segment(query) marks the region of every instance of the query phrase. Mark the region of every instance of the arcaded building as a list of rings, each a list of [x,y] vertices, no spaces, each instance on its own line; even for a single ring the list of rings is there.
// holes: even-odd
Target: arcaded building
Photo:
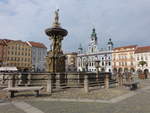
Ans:
[[[137,72],[141,70],[141,71],[150,72],[150,46],[144,46],[142,47],[138,47],[135,52],[135,56],[136,64],[135,64]],[[143,61],[147,63],[143,65],[143,66],[142,68],[142,64],[141,66],[139,62],[140,62]]]
[[[135,54],[134,54],[137,48],[137,45],[128,45],[130,46],[126,46],[118,47],[113,49],[112,58],[112,65],[113,71],[122,71],[120,72],[129,71],[135,71],[136,69],[136,63]]]

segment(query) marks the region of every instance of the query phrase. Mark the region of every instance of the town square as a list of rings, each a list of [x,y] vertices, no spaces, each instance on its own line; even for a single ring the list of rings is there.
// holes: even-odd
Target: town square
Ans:
[[[150,39],[149,24],[150,16],[148,15],[150,11],[150,1],[146,0],[141,1],[137,0],[130,1],[116,0],[112,1],[108,0],[95,0],[91,1],[71,0],[70,1],[64,0],[46,0],[41,1],[39,0],[0,0],[0,30],[1,28],[0,37],[0,113],[149,113],[150,111]]]

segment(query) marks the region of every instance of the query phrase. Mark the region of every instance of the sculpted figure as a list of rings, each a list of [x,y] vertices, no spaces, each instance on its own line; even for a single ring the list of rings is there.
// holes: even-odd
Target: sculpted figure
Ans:
[[[59,12],[58,14],[59,10],[58,8],[55,12],[55,23],[59,23]]]

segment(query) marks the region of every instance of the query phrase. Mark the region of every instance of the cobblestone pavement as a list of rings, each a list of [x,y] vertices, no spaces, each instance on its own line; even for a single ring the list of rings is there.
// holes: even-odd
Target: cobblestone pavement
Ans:
[[[45,113],[150,113],[150,88],[146,88],[147,86],[150,87],[150,80],[145,80],[143,81],[142,82],[142,87],[145,86],[146,86],[145,88],[135,91],[136,95],[130,96],[132,97],[127,98],[124,100],[114,103],[104,103],[86,102],[72,102],[48,101],[27,101],[27,103],[28,103],[37,108],[38,108]]]
[[[85,102],[87,103],[79,102],[62,102],[56,101],[58,102],[42,101],[28,101],[27,103],[31,104],[32,105],[37,108],[38,108],[45,113],[150,113],[150,90],[145,90],[147,91],[143,91],[132,97],[128,98],[125,100],[114,104],[110,103],[110,104],[99,103],[95,103]]]
[[[150,113],[150,80],[146,80],[142,81],[142,89],[140,89],[136,91],[131,91],[131,93],[135,93],[135,94],[124,99],[120,101],[117,101],[113,103],[111,101],[107,103],[95,102],[91,102],[85,101],[87,102],[83,102],[57,101],[45,100],[41,98],[28,98],[25,102],[21,102],[24,101],[20,98],[14,99],[13,102],[7,103],[0,103],[0,113],[42,113],[40,112],[47,113]],[[20,103],[22,103],[22,105],[18,103],[17,105],[17,99],[19,99]],[[114,101],[118,99],[115,96]],[[123,95],[121,96],[126,96],[124,95]],[[30,110],[28,109],[29,107],[30,109]],[[24,110],[27,109],[29,110]]]
[[[16,108],[13,104],[9,103],[0,103],[0,113],[26,113],[24,112],[20,109]]]

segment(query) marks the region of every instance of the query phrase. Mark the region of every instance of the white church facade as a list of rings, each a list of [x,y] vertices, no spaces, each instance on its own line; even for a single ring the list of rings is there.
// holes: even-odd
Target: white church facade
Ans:
[[[96,69],[95,62],[98,62],[99,64],[99,71],[112,72],[112,55],[113,43],[110,38],[107,44],[107,49],[99,50],[98,45],[99,47],[98,42],[98,40],[96,32],[94,28],[93,28],[88,47],[86,50],[86,52],[83,52],[83,49],[81,45],[80,46],[78,49],[77,62],[77,70],[80,71],[85,71],[94,72],[98,71]]]

